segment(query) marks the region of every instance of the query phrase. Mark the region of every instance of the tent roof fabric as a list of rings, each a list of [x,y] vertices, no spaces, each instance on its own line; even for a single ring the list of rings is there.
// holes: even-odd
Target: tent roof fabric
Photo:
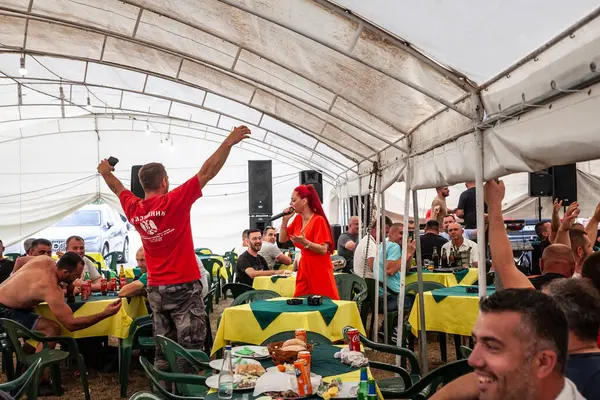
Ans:
[[[401,178],[409,157],[415,170],[448,145],[476,130],[484,130],[487,142],[511,149],[523,138],[521,127],[511,121],[518,113],[535,113],[541,105],[562,97],[572,99],[581,94],[573,92],[597,81],[600,46],[600,10],[593,0],[569,2],[536,0],[522,4],[513,0],[469,1],[457,8],[434,0],[397,2],[390,0],[357,1],[353,0],[209,0],[201,1],[121,0],[4,0],[0,6],[0,154],[10,156],[20,183],[26,168],[52,173],[55,157],[41,154],[33,161],[36,167],[26,166],[22,147],[31,148],[47,137],[61,149],[74,141],[88,146],[85,167],[76,169],[86,176],[93,174],[98,159],[116,153],[122,143],[139,148],[148,160],[161,158],[165,143],[175,146],[220,142],[233,126],[246,123],[254,133],[241,147],[245,152],[277,161],[297,170],[316,169],[323,172],[325,181],[354,194],[376,161],[383,167],[386,186]],[[450,168],[438,159],[434,167],[413,175],[412,187],[430,187],[472,175],[470,160],[463,160]],[[484,175],[532,168],[552,161],[535,156],[535,162],[486,165]],[[575,133],[595,133],[600,125],[591,114]],[[72,197],[102,195],[102,184],[90,185],[81,194],[66,190]],[[186,161],[176,156],[168,167],[181,168]],[[16,187],[2,187],[0,195],[17,193]],[[577,115],[580,101],[565,103]],[[23,77],[18,71],[22,57],[28,73]],[[57,175],[51,178],[60,184],[70,181]],[[583,161],[590,155],[573,156],[571,161]],[[513,29],[520,22],[528,29]],[[499,124],[507,122],[502,134]],[[114,147],[105,146],[115,138]],[[493,155],[501,161],[503,153]]]

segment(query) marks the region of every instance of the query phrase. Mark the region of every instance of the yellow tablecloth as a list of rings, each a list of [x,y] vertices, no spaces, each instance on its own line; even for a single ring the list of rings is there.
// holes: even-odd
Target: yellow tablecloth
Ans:
[[[101,321],[94,325],[82,330],[71,332],[62,327],[62,335],[79,338],[102,336],[114,336],[120,338],[127,338],[129,333],[129,328],[134,318],[148,314],[143,298],[139,296],[131,298],[130,302],[126,299],[122,299],[122,305],[118,313]],[[87,316],[101,312],[110,302],[115,301],[118,297],[112,297],[106,300],[88,301],[73,313],[75,317]],[[45,317],[58,322],[48,307],[47,303],[42,303],[35,308],[34,312]]]
[[[479,297],[457,296],[449,296],[437,303],[430,292],[426,292],[423,296],[424,300],[426,331],[443,332],[450,334],[456,334],[464,336],[471,336],[473,327],[478,316],[479,310]],[[419,295],[417,295],[408,320],[411,326],[413,334],[417,337],[420,329],[419,314]]]
[[[293,297],[295,292],[296,278],[292,276],[285,278],[280,278],[273,282],[270,276],[263,276],[254,278],[253,283],[253,288],[259,290],[269,290],[273,291],[277,293],[283,297]]]
[[[423,281],[432,282],[437,282],[442,284],[447,287],[455,286],[459,284],[464,285],[473,285],[478,279],[478,272],[477,268],[470,268],[467,273],[459,283],[453,273],[423,272]],[[407,285],[418,281],[418,273],[410,274],[406,279],[406,283]]]
[[[325,323],[321,314],[317,311],[289,313],[282,313],[263,331],[252,313],[249,304],[226,308],[222,315],[212,350],[212,354],[230,342],[240,342],[258,345],[271,336],[279,332],[290,331],[301,328],[318,333],[334,341],[343,340],[342,329],[347,326],[352,326],[358,329],[363,335],[365,332],[356,303],[351,301],[334,301],[338,306],[336,314],[329,325]]]

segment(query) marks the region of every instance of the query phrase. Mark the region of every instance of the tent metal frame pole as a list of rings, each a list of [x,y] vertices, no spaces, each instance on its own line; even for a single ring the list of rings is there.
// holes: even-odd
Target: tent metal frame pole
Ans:
[[[358,239],[360,242],[360,240],[363,236],[363,228],[365,221],[362,216],[363,212],[362,193],[362,183],[360,179],[359,178],[358,185],[358,195],[357,208],[356,208],[359,221],[357,222],[359,223],[358,227],[359,231]]]
[[[409,81],[401,77],[392,75],[381,68],[361,59],[345,49],[331,44],[326,43],[309,32],[304,32],[268,17],[260,14],[249,8],[229,0],[217,0],[220,2],[276,25],[308,39],[329,49],[342,54],[365,66],[378,72],[389,78],[401,83],[440,103],[460,114],[472,120],[476,117],[468,113],[455,106],[450,102],[444,99],[432,92],[415,83]]]
[[[476,148],[474,160],[475,164],[476,201],[476,219],[477,231],[478,263],[478,275],[479,297],[482,298],[486,296],[487,287],[486,282],[486,256],[485,233],[484,200],[484,165],[483,131],[478,130],[474,133],[476,144]]]
[[[421,242],[421,236],[418,232],[419,223],[418,194],[417,190],[412,190],[413,206],[413,212],[417,230],[415,235],[416,247],[417,275],[418,273],[418,289],[419,329],[419,358],[421,362],[421,370],[423,375],[428,373],[428,347],[426,329],[426,325],[423,292],[423,268]],[[407,331],[407,335],[411,334]]]
[[[380,253],[379,249],[382,237],[382,227],[376,225],[376,250],[373,267],[373,270],[376,283],[375,288],[375,297],[374,312],[372,318],[374,318],[373,329],[373,336],[372,340],[377,343],[379,339],[379,293],[380,271],[379,265],[380,263]],[[381,197],[380,192],[376,189],[376,217],[375,221],[379,222],[381,218],[381,206],[380,208]],[[379,190],[381,186],[379,178],[377,186]],[[379,175],[379,170],[375,172]],[[385,276],[385,269],[384,274]]]
[[[382,252],[383,278],[383,297],[384,319],[384,343],[388,344],[389,340],[388,335],[389,330],[388,329],[389,324],[388,317],[388,290],[387,283],[388,279],[387,272],[387,238],[382,234]],[[382,228],[385,229],[385,189],[382,190],[381,177],[378,181],[381,199],[381,217],[378,222],[380,227],[384,227]]]
[[[404,206],[402,250],[403,250],[401,264],[400,289],[398,297],[398,312],[397,335],[397,346],[402,348],[403,338],[404,308],[405,293],[406,284],[405,286],[407,266],[406,251],[408,244],[408,233],[410,205],[411,164],[410,159],[406,159],[406,166],[404,175],[405,179],[405,194],[404,198],[405,202]],[[400,365],[400,356],[396,356],[396,362],[399,367]]]

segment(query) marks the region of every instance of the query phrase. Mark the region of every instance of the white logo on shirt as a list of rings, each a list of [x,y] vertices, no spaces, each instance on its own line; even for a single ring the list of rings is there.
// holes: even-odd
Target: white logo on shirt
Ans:
[[[149,219],[146,220],[142,221],[141,221],[140,225],[143,230],[149,235],[155,235],[158,230],[153,220]]]

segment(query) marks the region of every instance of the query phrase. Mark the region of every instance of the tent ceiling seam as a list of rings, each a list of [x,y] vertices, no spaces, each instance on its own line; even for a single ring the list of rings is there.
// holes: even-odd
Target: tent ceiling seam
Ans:
[[[374,24],[359,15],[352,12],[352,10],[346,9],[328,0],[312,0],[320,5],[349,20],[360,23],[363,23],[368,30],[374,32],[384,40],[389,40],[389,41],[428,66],[453,83],[459,88],[468,92],[472,91],[477,86],[469,80],[467,76],[442,63],[427,55],[422,51],[405,40],[397,36],[381,27]]]
[[[236,4],[229,0],[216,0],[220,2],[259,18],[281,27],[323,46],[346,56],[367,67],[380,73],[417,91],[433,100],[449,107],[458,113],[463,115],[470,119],[474,119],[474,117],[453,106],[452,104],[444,99],[419,85],[398,76],[394,76],[386,72],[382,69],[372,64],[362,60],[358,57],[335,45],[325,43],[307,32],[302,32],[298,30],[260,14],[240,4]]]
[[[29,13],[27,17],[18,14],[14,17],[29,18],[44,22],[48,22],[93,32],[138,44],[184,58],[192,62],[198,63],[218,72],[227,74],[243,82],[242,77],[253,84],[259,84],[291,97],[300,102],[317,109],[362,131],[367,131],[380,140],[390,144],[389,142],[369,127],[364,128],[331,113],[316,104],[312,104],[290,93],[284,92],[280,89],[264,82],[259,82],[250,76],[236,71],[229,71],[210,61],[198,59],[175,50],[136,38],[115,32],[111,32],[79,23],[45,15]],[[226,42],[240,47],[250,53],[258,56],[316,85],[324,88],[335,94],[335,90],[331,90],[328,85],[316,82],[297,71],[293,71],[264,55],[255,51],[251,51],[217,34],[184,22],[174,16],[167,16],[169,18],[203,32],[214,36]],[[98,60],[75,56],[66,56],[39,51],[34,51],[23,48],[22,52],[59,56],[70,59],[81,59],[109,65],[117,65],[124,68],[139,71],[149,72],[138,68],[114,63],[108,63],[103,60]],[[405,134],[401,129],[383,118],[375,115],[349,100],[344,98],[345,101],[403,134]],[[0,7],[0,11],[5,10],[22,14],[18,11],[5,7]],[[132,5],[129,1],[123,0],[123,2]],[[150,12],[155,12],[149,9]]]

